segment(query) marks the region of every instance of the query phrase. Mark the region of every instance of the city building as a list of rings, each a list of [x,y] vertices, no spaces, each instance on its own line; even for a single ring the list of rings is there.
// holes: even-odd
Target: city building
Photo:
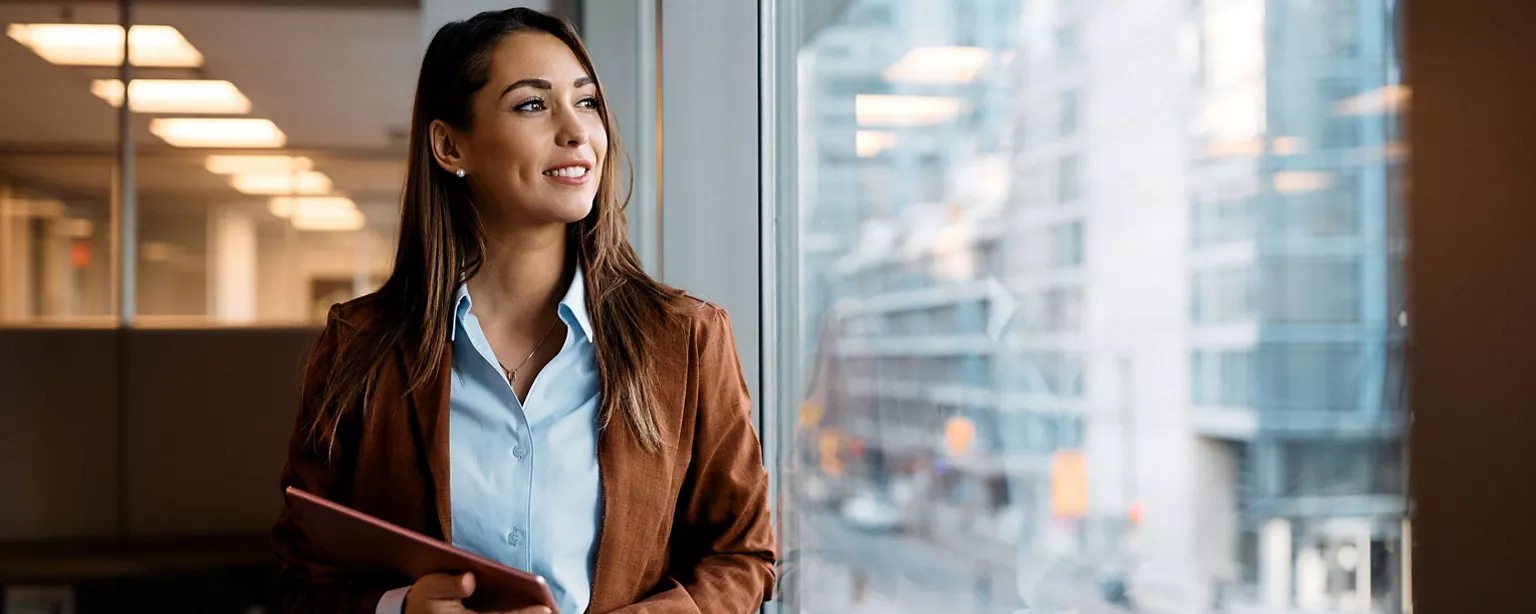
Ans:
[[[929,13],[927,3],[859,2],[811,42],[802,62],[802,185],[801,201],[816,209],[802,222],[806,272],[807,347],[834,357],[812,360],[818,436],[804,450],[849,498],[875,493],[913,534],[1013,569],[1019,592],[1070,565],[1128,584],[1153,611],[1261,607],[1315,611],[1394,611],[1401,599],[1401,524],[1405,512],[1401,455],[1401,212],[1396,180],[1404,150],[1392,128],[1400,101],[1391,4],[1367,0],[1327,5],[1259,0],[1196,3],[1168,0],[1108,8],[1081,2],[976,2]],[[931,46],[981,47],[989,62],[962,90],[896,80],[905,57]],[[923,126],[875,130],[859,115],[859,96],[952,96],[961,110]],[[959,25],[937,15],[994,15]]]

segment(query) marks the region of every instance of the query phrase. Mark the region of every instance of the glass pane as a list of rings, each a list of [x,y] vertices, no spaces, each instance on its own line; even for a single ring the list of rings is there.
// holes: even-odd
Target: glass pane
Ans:
[[[133,92],[146,107],[135,115],[139,220],[136,324],[143,326],[294,324],[321,322],[329,306],[375,289],[388,273],[396,229],[414,77],[421,55],[421,21],[418,9],[374,6],[316,6],[178,2],[146,4],[135,11],[137,24],[174,27],[202,57],[199,67],[144,70]],[[204,88],[197,97],[172,97],[176,86]]]
[[[120,48],[83,46],[80,41],[123,40],[115,3],[56,4],[0,1],[0,24],[6,35],[0,42],[0,191],[0,324],[110,325],[114,321],[112,233],[113,180],[117,161],[117,115],[113,107],[91,93],[91,80],[115,77],[121,58]]]
[[[797,221],[781,244],[781,345],[794,349],[778,407],[781,528],[786,548],[781,601],[793,612],[1400,612],[1405,482],[1402,455],[1404,302],[1401,169],[1407,149],[1396,127],[1408,90],[1401,84],[1394,0],[1150,0],[1112,3],[1075,0],[850,0],[834,10],[815,0],[780,2],[780,138],[781,208]]]

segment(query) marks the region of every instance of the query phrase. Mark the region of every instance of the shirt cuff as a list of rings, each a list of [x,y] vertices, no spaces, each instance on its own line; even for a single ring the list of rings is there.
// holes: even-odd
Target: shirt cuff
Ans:
[[[375,614],[403,614],[404,603],[411,586],[406,586],[385,592],[381,597],[375,609]]]

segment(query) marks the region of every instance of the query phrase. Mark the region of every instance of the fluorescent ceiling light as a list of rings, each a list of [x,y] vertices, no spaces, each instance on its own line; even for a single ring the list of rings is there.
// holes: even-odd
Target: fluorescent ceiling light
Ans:
[[[64,213],[64,206],[62,202],[54,200],[10,199],[0,197],[0,217],[22,217],[55,218],[62,217]]]
[[[229,81],[213,80],[133,79],[129,87],[131,111],[139,113],[176,114],[243,114],[251,111],[251,102]],[[115,79],[99,79],[92,82],[91,92],[115,107],[121,107],[123,96],[122,81]]]
[[[282,196],[272,198],[269,202],[269,211],[275,216],[281,218],[288,218],[301,210],[312,216],[323,216],[329,214],[339,215],[344,212],[356,210],[355,203],[349,198],[342,196]]]
[[[10,24],[7,28],[7,35],[36,53],[46,61],[58,65],[95,66],[116,66],[122,64],[124,43],[122,26],[114,24]],[[162,25],[135,25],[130,28],[130,49],[132,64],[136,66],[189,68],[202,66],[203,56],[174,27]]]
[[[330,197],[283,197],[273,198],[269,205],[271,212],[278,217],[288,218],[296,229],[316,231],[343,231],[358,230],[364,226],[365,219],[352,200],[346,197],[332,196]]]
[[[896,83],[961,84],[973,81],[989,58],[989,53],[981,47],[957,47],[931,46],[915,48],[885,70],[883,74],[886,81]]]
[[[311,231],[354,231],[362,229],[366,222],[364,215],[359,211],[353,210],[349,212],[341,212],[334,214],[312,215],[297,211],[290,221],[297,230]]]
[[[861,94],[856,96],[855,104],[856,120],[859,125],[927,125],[939,123],[951,119],[961,111],[962,103],[959,99],[946,97],[898,95],[877,95]]]
[[[1387,85],[1387,86],[1345,99],[1338,104],[1337,113],[1344,115],[1375,115],[1391,113],[1396,113],[1407,108],[1411,95],[1411,91],[1408,87],[1401,85]]]
[[[1272,180],[1275,191],[1284,194],[1292,194],[1310,192],[1324,189],[1331,186],[1331,173],[1323,172],[1286,171],[1274,173]]]
[[[241,193],[255,195],[324,195],[332,190],[332,181],[324,174],[313,170],[287,173],[238,174],[230,177],[230,184]]]
[[[173,146],[181,147],[234,148],[242,147],[263,148],[282,147],[286,142],[286,136],[272,121],[265,119],[162,118],[152,120],[150,127],[151,132]]]
[[[894,146],[897,138],[893,132],[882,131],[858,130],[856,134],[856,149],[858,157],[865,158],[874,156]]]
[[[269,155],[207,155],[204,167],[211,173],[224,175],[237,174],[270,174],[308,171],[313,169],[313,163],[310,158],[299,156]]]

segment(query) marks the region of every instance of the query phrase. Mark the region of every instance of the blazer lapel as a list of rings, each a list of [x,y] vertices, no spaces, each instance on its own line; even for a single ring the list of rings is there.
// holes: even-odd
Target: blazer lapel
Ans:
[[[430,382],[411,391],[413,412],[421,433],[434,493],[436,511],[442,537],[445,542],[452,543],[451,522],[449,425],[452,355],[451,348],[445,351],[436,377]],[[409,362],[402,361],[403,372]]]
[[[598,435],[597,456],[603,501],[595,567],[593,571],[589,612],[605,612],[628,605],[633,591],[651,588],[635,586],[645,574],[648,563],[655,560],[656,553],[648,550],[650,536],[656,534],[658,521],[670,514],[676,503],[670,497],[679,451],[677,447],[686,386],[690,385],[687,337],[673,333],[658,343],[651,360],[658,370],[655,381],[666,383],[657,387],[655,414],[663,439],[662,450],[650,453],[641,446],[622,416],[615,415]]]
[[[619,450],[622,425],[611,423],[599,432],[597,453],[602,504],[598,541],[589,600],[588,612],[601,612],[613,608],[608,603],[605,582],[609,570],[622,563],[623,545],[619,540],[613,524],[623,518],[616,518],[615,509],[627,509],[628,503],[625,497],[628,488],[620,487],[619,480],[628,480],[623,467],[613,461],[622,454]]]

